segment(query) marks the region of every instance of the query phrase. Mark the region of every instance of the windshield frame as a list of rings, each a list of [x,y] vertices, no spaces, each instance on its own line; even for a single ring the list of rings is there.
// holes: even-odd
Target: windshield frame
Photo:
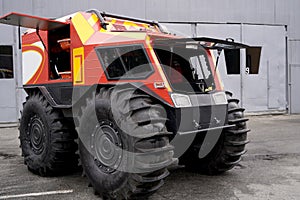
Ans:
[[[156,41],[153,42],[153,49],[162,68],[168,80],[173,91],[183,93],[189,94],[202,93],[208,93],[217,90],[217,83],[214,77],[215,75],[215,67],[211,59],[211,54],[208,49],[204,48],[203,46],[198,43],[193,43],[193,41],[186,41],[183,43],[176,43],[172,42],[172,39],[168,39],[170,43],[165,42],[161,45],[160,40],[156,43]],[[173,50],[177,48],[181,48],[181,50],[186,51],[181,57],[185,59],[184,57],[188,57],[189,61],[188,60],[190,70],[193,71],[192,74],[194,79],[188,78],[184,79],[187,80],[182,84],[187,84],[187,83],[191,85],[192,90],[179,89],[179,88],[175,86],[173,79],[168,73],[166,69],[169,67],[174,68],[171,66],[171,60],[169,65],[162,61],[162,55],[158,52],[161,50],[168,51],[172,54],[178,55],[176,51]],[[200,81],[204,81],[206,86],[205,88],[195,88],[195,84],[200,83]],[[196,57],[199,65],[195,67],[191,62],[191,59]],[[210,71],[211,78],[205,77],[204,70]],[[202,78],[195,79],[195,73],[202,73]],[[203,56],[206,62],[206,66],[203,66],[203,62],[201,60],[200,56]],[[193,54],[187,55],[188,51],[192,51],[197,52],[194,56]],[[207,84],[210,79],[211,83],[208,87]],[[179,57],[180,55],[182,53],[179,53]],[[208,69],[203,69],[206,67]],[[172,56],[171,57],[172,60]]]

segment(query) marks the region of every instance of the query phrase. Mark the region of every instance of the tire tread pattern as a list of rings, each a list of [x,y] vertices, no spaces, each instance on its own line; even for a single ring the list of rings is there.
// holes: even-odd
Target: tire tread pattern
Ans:
[[[135,167],[148,171],[145,173],[129,173],[126,181],[121,187],[111,191],[107,191],[103,192],[103,188],[95,188],[95,185],[89,177],[88,178],[95,191],[104,199],[135,199],[146,198],[152,194],[162,186],[165,178],[170,174],[166,168],[166,167],[173,163],[173,148],[169,143],[168,135],[170,134],[166,129],[165,124],[166,118],[161,116],[164,109],[160,104],[154,103],[150,97],[144,93],[138,92],[132,88],[116,89],[118,88],[108,88],[102,87],[96,95],[95,99],[98,100],[105,99],[111,101],[111,103],[117,110],[112,110],[114,114],[114,120],[121,130],[130,133],[129,137],[132,142],[133,148],[129,151],[137,152],[138,154],[135,163]],[[150,163],[144,159],[149,157],[149,155],[159,155],[164,158],[161,160],[154,160]],[[82,106],[82,114],[86,106],[93,103],[93,98],[87,100],[86,105]]]
[[[20,140],[24,162],[27,166],[29,170],[36,174],[43,176],[51,176],[68,174],[68,173],[76,171],[78,168],[78,155],[76,155],[77,145],[75,142],[77,135],[74,125],[65,119],[61,111],[50,106],[50,105],[40,92],[34,92],[27,95],[26,101],[23,105],[23,110],[20,122]],[[45,120],[43,120],[46,132],[45,150],[42,154],[42,158],[40,158],[32,152],[28,143],[28,130],[26,130],[29,122],[28,120],[34,112],[35,107],[38,108],[37,115],[43,115]]]

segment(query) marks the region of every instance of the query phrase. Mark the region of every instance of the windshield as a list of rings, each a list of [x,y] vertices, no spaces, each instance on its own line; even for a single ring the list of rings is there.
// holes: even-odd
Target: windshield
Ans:
[[[215,89],[215,85],[211,69],[210,63],[208,59],[206,50],[202,47],[198,45],[197,46],[193,45],[183,44],[185,45],[175,45],[177,46],[169,45],[155,45],[154,48],[156,54],[173,89],[175,91],[187,93],[203,93],[211,91]]]

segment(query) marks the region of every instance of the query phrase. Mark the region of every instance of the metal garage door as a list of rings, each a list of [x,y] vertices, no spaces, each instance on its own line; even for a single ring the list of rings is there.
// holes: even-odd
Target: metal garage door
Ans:
[[[274,110],[279,111],[285,111],[287,105],[286,96],[286,72],[286,30],[284,26],[251,25],[242,25],[242,36],[243,42],[255,46],[262,46],[261,53],[260,66],[259,73],[257,74],[244,73],[243,80],[243,104],[247,109],[249,111],[270,111]]]
[[[0,39],[0,123],[15,122],[17,121],[17,107],[16,93],[15,70],[15,65],[13,57],[16,55],[16,51],[14,41],[14,29],[6,26],[1,26],[1,30],[2,34],[7,36],[4,40]]]
[[[246,108],[248,112],[275,111],[284,111],[287,105],[286,98],[286,31],[284,26],[253,25],[237,24],[197,24],[197,36],[215,37],[222,39],[231,38],[238,42],[243,42],[252,46],[261,47],[261,56],[258,74],[250,72],[246,62],[246,51],[241,51],[240,58],[241,66],[238,73],[230,73],[226,70],[225,57],[223,52],[221,55],[219,65],[219,70],[224,82],[225,89],[233,92],[237,98],[241,99],[242,106]]]

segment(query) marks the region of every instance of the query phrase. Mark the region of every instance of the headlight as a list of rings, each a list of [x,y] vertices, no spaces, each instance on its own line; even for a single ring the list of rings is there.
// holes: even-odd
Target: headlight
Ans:
[[[213,98],[215,102],[216,105],[221,104],[227,104],[227,100],[226,95],[224,92],[221,92],[213,94]]]
[[[171,97],[173,101],[173,102],[175,105],[175,107],[190,107],[192,106],[189,96],[186,95],[173,93],[172,95],[171,93]]]

